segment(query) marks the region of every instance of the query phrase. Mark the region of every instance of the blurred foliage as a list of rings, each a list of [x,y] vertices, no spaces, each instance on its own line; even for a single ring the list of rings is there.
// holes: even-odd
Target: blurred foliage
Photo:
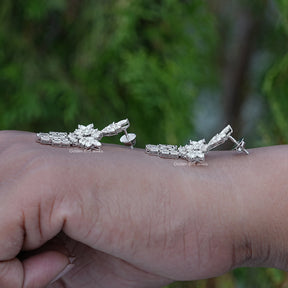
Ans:
[[[36,0],[18,1],[14,0],[0,2],[0,86],[1,90],[0,113],[0,129],[52,130],[73,130],[78,122],[94,122],[99,128],[111,122],[126,117],[130,119],[133,131],[141,131],[138,144],[143,145],[149,141],[162,141],[171,143],[186,139],[192,126],[190,113],[198,86],[214,82],[211,66],[213,55],[213,48],[217,42],[217,34],[214,28],[214,19],[202,1],[184,1],[180,6],[177,0],[162,1],[132,0],[105,1],[79,0],[70,1],[58,0],[42,1]]]
[[[278,35],[280,30],[284,30],[286,34],[282,33],[283,37],[282,39],[283,43],[282,47],[283,49],[282,53],[278,54],[272,66],[267,73],[263,85],[263,90],[267,98],[270,107],[269,116],[269,120],[265,122],[266,127],[262,129],[265,143],[270,144],[281,144],[288,143],[288,123],[287,119],[288,103],[288,81],[287,77],[288,73],[288,51],[287,47],[288,25],[288,2],[284,0],[277,0],[279,7],[281,21],[278,25]]]
[[[288,137],[287,133],[288,129],[287,115],[288,107],[288,83],[287,79],[288,71],[288,53],[284,57],[277,61],[277,62],[270,70],[267,74],[264,84],[264,90],[267,96],[271,109],[271,116],[274,121],[270,121],[270,127],[268,135],[273,136],[273,140],[269,138],[269,142],[275,141],[275,138],[278,143],[288,143]]]
[[[91,122],[100,128],[113,121],[128,117],[132,125],[131,131],[137,131],[139,147],[147,143],[184,143],[194,132],[195,121],[193,113],[202,91],[218,91],[219,102],[222,87],[223,75],[223,55],[233,46],[230,42],[235,15],[230,13],[232,7],[238,13],[238,4],[257,22],[258,32],[254,34],[254,58],[250,59],[252,68],[247,77],[251,77],[250,87],[246,82],[243,88],[247,94],[255,95],[263,101],[262,118],[258,120],[252,133],[261,138],[259,145],[288,143],[288,123],[286,119],[288,108],[288,52],[287,48],[288,26],[288,1],[284,0],[220,0],[214,1],[186,0],[51,0],[2,0],[0,7],[0,129],[14,129],[36,131],[72,131],[78,123],[87,124]],[[287,273],[274,269],[255,269],[241,268],[220,277],[201,281],[174,283],[168,287],[175,288],[187,287],[200,288],[242,288],[288,287]],[[253,105],[248,106],[246,115],[252,114]],[[199,112],[204,113],[205,107]]]

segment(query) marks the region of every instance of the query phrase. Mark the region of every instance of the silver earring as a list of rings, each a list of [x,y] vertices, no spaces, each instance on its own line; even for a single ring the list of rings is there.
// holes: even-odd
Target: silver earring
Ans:
[[[115,123],[115,122],[110,124],[101,130],[94,128],[94,124],[90,124],[86,126],[80,124],[74,131],[69,133],[65,132],[55,132],[43,133],[41,132],[36,134],[36,141],[43,144],[51,145],[61,147],[70,147],[70,146],[93,150],[94,149],[100,149],[102,145],[100,141],[103,137],[112,136],[116,135],[122,132],[126,133],[119,140],[126,145],[133,147],[136,142],[136,134],[132,133],[127,133],[130,123],[128,119],[124,119]]]
[[[227,125],[221,132],[212,137],[210,141],[206,144],[205,139],[197,141],[190,140],[188,144],[184,146],[170,145],[162,145],[164,144],[154,145],[148,144],[145,149],[146,153],[150,155],[158,156],[163,158],[176,159],[180,158],[196,164],[201,163],[205,161],[205,155],[210,151],[223,144],[228,140],[232,141],[236,145],[234,149],[238,152],[247,154],[248,156],[249,152],[245,148],[245,144],[244,139],[238,141],[231,136],[233,130],[231,126]]]

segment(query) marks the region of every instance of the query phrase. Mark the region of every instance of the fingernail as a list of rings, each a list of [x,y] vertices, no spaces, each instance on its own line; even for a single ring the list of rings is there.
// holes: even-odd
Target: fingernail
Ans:
[[[70,257],[69,256],[70,264],[67,265],[62,272],[61,272],[49,283],[51,284],[55,282],[61,278],[75,267],[75,264],[72,264],[71,259],[70,261]],[[74,258],[73,262],[75,260],[75,256]]]
[[[75,256],[71,256],[68,258],[70,262],[70,264],[73,264],[76,258]]]

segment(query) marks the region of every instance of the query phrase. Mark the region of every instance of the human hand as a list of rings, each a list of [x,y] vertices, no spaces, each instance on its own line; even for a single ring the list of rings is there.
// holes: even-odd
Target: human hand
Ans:
[[[29,133],[13,132],[0,132],[0,173],[1,177],[0,196],[1,209],[0,216],[0,287],[45,287],[69,262],[68,256],[76,256],[73,269],[60,280],[49,286],[54,287],[159,287],[174,280],[187,280],[212,277],[223,273],[234,267],[245,264],[257,264],[255,256],[250,255],[253,247],[247,243],[255,243],[259,230],[253,234],[254,225],[248,223],[246,228],[238,225],[251,216],[249,204],[247,210],[242,208],[253,179],[248,177],[251,158],[236,158],[228,153],[218,158],[218,154],[209,158],[209,167],[173,167],[173,161],[151,157],[136,149],[132,150],[116,146],[104,146],[104,153],[81,152],[41,145],[34,142],[35,135]],[[56,249],[43,249],[35,256],[35,250],[52,241],[59,240],[61,230],[67,235]],[[23,250],[34,251],[32,256],[21,262],[16,256]],[[248,184],[243,183],[237,178],[231,177],[242,167],[249,169],[241,172]],[[236,184],[240,181],[242,185],[241,189]],[[262,186],[257,187],[260,192]]]
[[[0,171],[1,175],[0,198],[1,207],[0,214],[0,287],[44,287],[60,272],[68,265],[74,268],[65,279],[66,287],[112,287],[151,287],[162,285],[172,281],[143,270],[121,259],[89,247],[83,243],[96,245],[96,235],[101,231],[93,231],[98,215],[97,192],[93,184],[100,185],[101,181],[91,179],[86,183],[87,177],[90,172],[97,178],[97,169],[95,169],[95,157],[92,163],[88,158],[95,156],[91,153],[87,154],[74,150],[70,151],[34,143],[35,134],[8,131],[0,133],[0,144],[1,154]],[[80,241],[73,240],[62,233],[58,234],[62,229]],[[59,280],[49,287],[61,287],[64,280]],[[69,265],[70,257],[77,257],[73,264]],[[116,230],[110,237],[119,237]],[[83,165],[87,161],[87,168],[80,165],[83,159]],[[91,171],[81,174],[85,168]]]

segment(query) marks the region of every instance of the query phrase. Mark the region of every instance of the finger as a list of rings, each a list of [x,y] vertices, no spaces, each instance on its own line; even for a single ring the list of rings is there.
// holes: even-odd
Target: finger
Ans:
[[[5,201],[4,197],[1,197],[0,216],[1,221],[0,222],[0,261],[2,262],[14,259],[21,249],[23,241],[25,237],[25,232],[22,226],[23,218],[18,209],[15,213],[14,208],[15,203],[12,203]]]
[[[15,177],[6,183],[0,183],[0,248],[0,261],[3,261],[15,258],[18,253],[23,249],[32,250],[39,248],[47,241],[55,236],[61,230],[63,223],[63,218],[56,213],[57,204],[54,187],[54,182],[48,167],[41,167],[38,169],[38,164],[27,172],[27,175]]]
[[[57,251],[47,251],[40,254],[31,257],[23,261],[24,272],[25,278],[24,276],[24,281],[23,288],[34,288],[45,287],[51,282],[56,279],[61,275],[63,271],[67,272],[67,268],[70,268],[72,264],[70,263],[69,258],[65,255]]]
[[[0,217],[1,221],[0,230],[0,287],[7,288],[13,287],[14,288],[38,288],[47,286],[69,263],[69,258],[65,253],[57,251],[43,251],[26,259],[22,262],[17,259],[16,256],[19,252],[22,249],[25,237],[25,231],[22,226],[23,218],[22,213],[15,213],[14,209],[8,205],[10,202],[3,201],[3,207],[0,207]]]
[[[24,275],[24,271],[22,263],[17,259],[15,257],[15,259],[7,261],[0,262],[0,287],[7,288],[21,288],[23,287]]]
[[[59,278],[58,275],[62,275],[63,271],[67,271],[67,267],[69,268],[70,263],[69,258],[65,255],[56,251],[47,251],[40,254],[31,257],[22,262],[16,258],[12,260],[0,262],[0,287],[7,288],[36,288],[45,287],[51,282],[55,279]]]

